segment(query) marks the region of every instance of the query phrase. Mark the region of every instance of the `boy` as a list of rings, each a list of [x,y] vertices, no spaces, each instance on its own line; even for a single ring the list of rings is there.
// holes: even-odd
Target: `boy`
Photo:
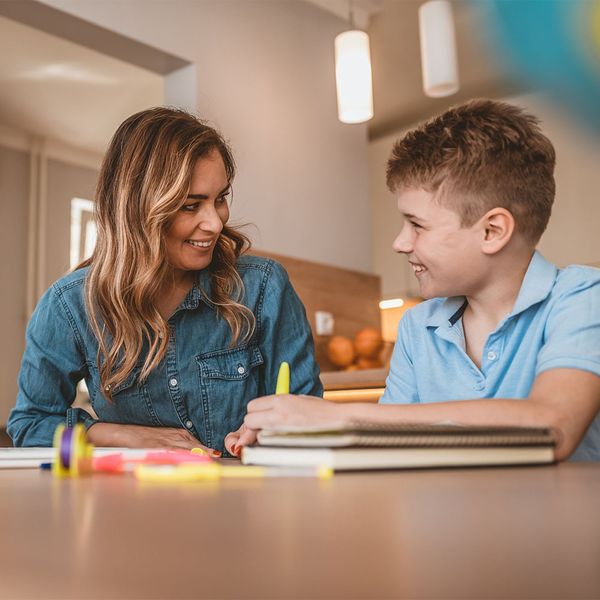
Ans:
[[[559,270],[534,250],[549,220],[555,189],[553,176],[555,153],[552,144],[540,131],[537,120],[516,107],[488,100],[475,100],[449,110],[412,131],[395,145],[387,170],[388,187],[398,196],[398,206],[405,223],[392,248],[407,257],[419,281],[421,296],[428,300],[407,312],[400,323],[386,388],[379,404],[333,404],[316,398],[275,396],[259,398],[249,404],[245,424],[248,429],[233,448],[253,441],[256,429],[281,425],[333,424],[357,419],[384,422],[432,422],[450,420],[466,424],[537,426],[552,427],[557,432],[556,459],[600,460],[600,270],[576,265]]]

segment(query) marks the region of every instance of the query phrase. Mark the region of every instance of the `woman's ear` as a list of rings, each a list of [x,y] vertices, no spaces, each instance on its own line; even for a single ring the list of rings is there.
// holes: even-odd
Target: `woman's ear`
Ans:
[[[482,241],[482,251],[486,254],[495,254],[505,247],[512,237],[516,228],[515,220],[511,212],[506,209],[500,207],[496,207],[487,212],[481,219],[484,233],[484,237]]]

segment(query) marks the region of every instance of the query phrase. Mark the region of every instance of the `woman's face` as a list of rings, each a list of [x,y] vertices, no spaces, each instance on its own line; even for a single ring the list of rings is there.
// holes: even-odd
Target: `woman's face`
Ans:
[[[166,244],[169,263],[176,271],[185,272],[201,270],[210,264],[217,239],[229,217],[229,207],[227,202],[230,186],[223,161],[219,152],[215,150],[208,156],[197,161],[193,170],[189,194],[167,231],[166,236]]]

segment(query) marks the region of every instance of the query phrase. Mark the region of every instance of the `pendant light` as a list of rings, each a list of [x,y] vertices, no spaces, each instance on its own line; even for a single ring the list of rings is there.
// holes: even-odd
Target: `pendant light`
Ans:
[[[352,6],[350,2],[350,29],[338,35],[335,39],[335,63],[338,115],[339,120],[344,123],[359,123],[367,121],[373,117],[372,76],[368,33],[355,28]]]
[[[423,86],[425,95],[436,98],[452,95],[458,91],[459,85],[454,24],[451,3],[447,0],[431,0],[419,6],[419,25]]]

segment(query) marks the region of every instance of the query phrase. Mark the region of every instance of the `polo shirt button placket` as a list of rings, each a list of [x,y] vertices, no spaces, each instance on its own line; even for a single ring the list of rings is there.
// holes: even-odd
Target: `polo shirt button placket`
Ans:
[[[475,383],[474,388],[474,389],[478,391],[482,391],[485,389],[486,385],[485,381],[483,380],[479,380]]]

